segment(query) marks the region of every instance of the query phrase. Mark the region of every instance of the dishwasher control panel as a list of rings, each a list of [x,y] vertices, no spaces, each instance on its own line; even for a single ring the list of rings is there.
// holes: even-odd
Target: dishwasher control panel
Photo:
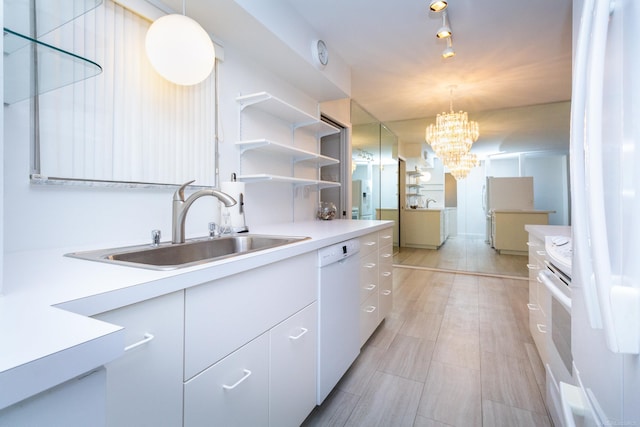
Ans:
[[[337,262],[344,258],[348,257],[359,252],[360,247],[360,243],[358,239],[353,239],[329,246],[318,250],[318,266],[321,267]]]

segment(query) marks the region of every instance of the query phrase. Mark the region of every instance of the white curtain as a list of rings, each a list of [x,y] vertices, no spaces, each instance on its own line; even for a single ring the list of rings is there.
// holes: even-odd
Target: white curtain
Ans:
[[[66,87],[48,92],[40,97],[40,141],[41,175],[46,178],[172,184],[178,184],[194,179],[197,185],[215,185],[215,78],[213,74],[202,83],[189,87],[178,86],[164,80],[150,66],[144,50],[144,41],[149,22],[109,0],[105,0],[102,5],[45,36],[44,41],[100,64],[104,70],[101,74]]]

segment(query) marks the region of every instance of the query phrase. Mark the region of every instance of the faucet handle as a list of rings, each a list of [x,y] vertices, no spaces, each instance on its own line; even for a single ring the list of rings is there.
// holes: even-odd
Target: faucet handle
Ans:
[[[156,247],[160,245],[161,235],[161,230],[155,229],[151,232],[152,237],[152,241],[151,246],[152,246]]]
[[[173,200],[176,201],[185,201],[184,196],[184,191],[187,186],[195,182],[195,180],[191,180],[191,181],[185,183],[180,186],[178,190],[174,193]]]
[[[208,222],[209,233],[209,237],[211,238],[218,237],[220,234],[220,227],[214,222],[210,222],[209,224]]]

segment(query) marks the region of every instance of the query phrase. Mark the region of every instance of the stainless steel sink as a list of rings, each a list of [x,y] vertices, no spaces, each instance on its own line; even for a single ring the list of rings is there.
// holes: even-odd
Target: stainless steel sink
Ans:
[[[162,243],[158,246],[145,245],[90,251],[70,253],[65,256],[84,259],[158,270],[167,270],[187,267],[257,251],[264,250],[305,240],[310,237],[257,235],[243,234],[212,238],[193,239],[180,244]]]

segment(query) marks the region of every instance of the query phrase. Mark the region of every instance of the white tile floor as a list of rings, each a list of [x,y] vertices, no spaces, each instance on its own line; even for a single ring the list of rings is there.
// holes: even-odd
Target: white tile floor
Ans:
[[[305,426],[455,426],[465,427],[522,426],[538,427],[551,425],[543,402],[544,378],[542,367],[528,329],[527,309],[528,285],[527,280],[440,272],[408,267],[396,267],[394,271],[394,307],[392,312],[362,349],[360,356],[324,403],[313,411],[305,422]]]

